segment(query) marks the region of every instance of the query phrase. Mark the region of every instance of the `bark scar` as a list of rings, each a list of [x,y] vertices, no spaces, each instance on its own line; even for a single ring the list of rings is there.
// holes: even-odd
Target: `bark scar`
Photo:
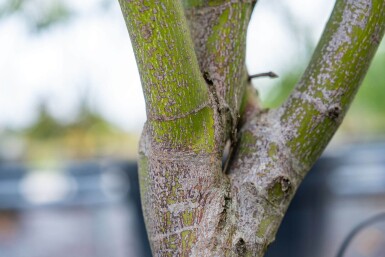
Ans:
[[[177,115],[172,116],[160,115],[148,114],[148,119],[154,121],[160,121],[162,122],[167,121],[171,121],[185,118],[189,116],[197,113],[210,106],[209,102],[205,102],[198,106],[194,109],[188,112]]]

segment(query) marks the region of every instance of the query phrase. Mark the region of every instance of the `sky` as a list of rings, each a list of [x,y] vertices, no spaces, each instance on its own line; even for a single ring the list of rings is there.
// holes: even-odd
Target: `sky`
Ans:
[[[85,97],[92,109],[102,114],[106,119],[127,131],[136,132],[140,131],[146,118],[144,101],[138,72],[128,33],[117,1],[112,1],[107,11],[97,6],[98,0],[64,0],[77,16],[68,22],[54,26],[38,34],[33,34],[17,15],[0,21],[0,128],[22,128],[33,122],[37,114],[37,104],[42,100],[46,102],[51,113],[56,117],[64,121],[71,121],[76,115],[80,98]],[[278,74],[283,74],[297,67],[304,69],[308,56],[305,42],[317,42],[334,4],[334,0],[260,0],[253,14],[248,30],[246,63],[250,74],[264,72],[272,70]],[[255,84],[262,98],[267,96],[269,90],[273,90],[273,82],[269,79],[259,79]],[[291,23],[297,24],[300,29],[293,31]]]

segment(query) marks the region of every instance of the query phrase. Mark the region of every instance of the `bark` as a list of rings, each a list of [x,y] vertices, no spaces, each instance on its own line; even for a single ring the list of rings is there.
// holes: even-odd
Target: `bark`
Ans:
[[[305,73],[286,103],[276,110],[260,110],[255,93],[249,83],[245,66],[245,43],[247,26],[255,1],[215,0],[211,1],[197,0],[167,0],[163,1],[119,0],[132,42],[141,76],[146,105],[148,119],[144,127],[140,144],[140,180],[142,201],[147,228],[154,256],[263,256],[268,246],[273,242],[277,230],[290,201],[303,178],[325,147],[338,127],[366,72],[384,32],[385,26],[385,0],[338,0],[318,46]],[[230,155],[225,166],[221,165],[226,142],[230,147]]]

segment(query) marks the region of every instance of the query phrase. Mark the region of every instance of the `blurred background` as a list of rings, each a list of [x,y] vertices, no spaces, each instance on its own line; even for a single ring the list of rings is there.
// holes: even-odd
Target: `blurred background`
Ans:
[[[126,27],[117,0],[0,0],[0,257],[90,256],[149,256],[139,201],[136,161],[139,135],[146,117],[139,76]],[[292,205],[269,256],[334,256],[343,240],[355,225],[373,215],[385,211],[385,44],[382,43],[359,92],[348,114],[325,154],[310,173]],[[279,75],[278,79],[261,78],[253,81],[265,107],[275,108],[284,101],[304,71],[334,5],[334,0],[261,0],[254,11],[248,32],[247,47],[247,64],[250,74],[273,71]],[[385,222],[379,222],[365,229],[352,243],[346,256],[385,256]]]

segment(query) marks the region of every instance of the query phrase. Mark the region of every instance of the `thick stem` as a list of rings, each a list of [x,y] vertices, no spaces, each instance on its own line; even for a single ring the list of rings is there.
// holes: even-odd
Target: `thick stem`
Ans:
[[[208,88],[200,72],[187,24],[180,1],[175,0],[161,1],[145,1],[135,0],[131,1],[119,0],[128,27],[140,73],[146,104],[148,122],[151,129],[152,136],[169,148],[189,148],[196,152],[213,150],[214,146],[213,112]]]
[[[147,134],[146,126],[142,135],[140,150],[140,181],[142,202],[146,226],[154,256],[213,256],[213,252],[219,257],[222,250],[223,243],[219,244],[225,237],[217,233],[221,223],[221,219],[229,189],[228,182],[221,171],[221,161],[216,154],[196,154],[171,150],[167,151]]]
[[[373,56],[384,33],[385,25],[385,2],[381,0],[338,0],[321,39],[307,70],[297,87],[288,100],[280,109],[261,113],[243,126],[237,151],[234,156],[230,171],[232,197],[236,199],[234,208],[236,215],[240,219],[236,222],[238,238],[242,238],[245,251],[250,256],[263,256],[268,245],[273,241],[284,214],[294,194],[302,179],[324,149],[338,127],[366,72]]]
[[[216,232],[221,220],[225,198],[229,190],[228,181],[222,174],[220,147],[223,131],[220,119],[216,95],[209,87],[200,72],[187,24],[180,1],[176,0],[159,1],[121,0],[120,2],[133,45],[141,77],[146,103],[148,120],[143,131],[140,146],[140,161],[139,166],[141,193],[144,215],[152,249],[155,256],[210,256],[205,254],[221,251],[222,247],[217,247],[216,241],[221,241],[224,237],[218,237]]]

